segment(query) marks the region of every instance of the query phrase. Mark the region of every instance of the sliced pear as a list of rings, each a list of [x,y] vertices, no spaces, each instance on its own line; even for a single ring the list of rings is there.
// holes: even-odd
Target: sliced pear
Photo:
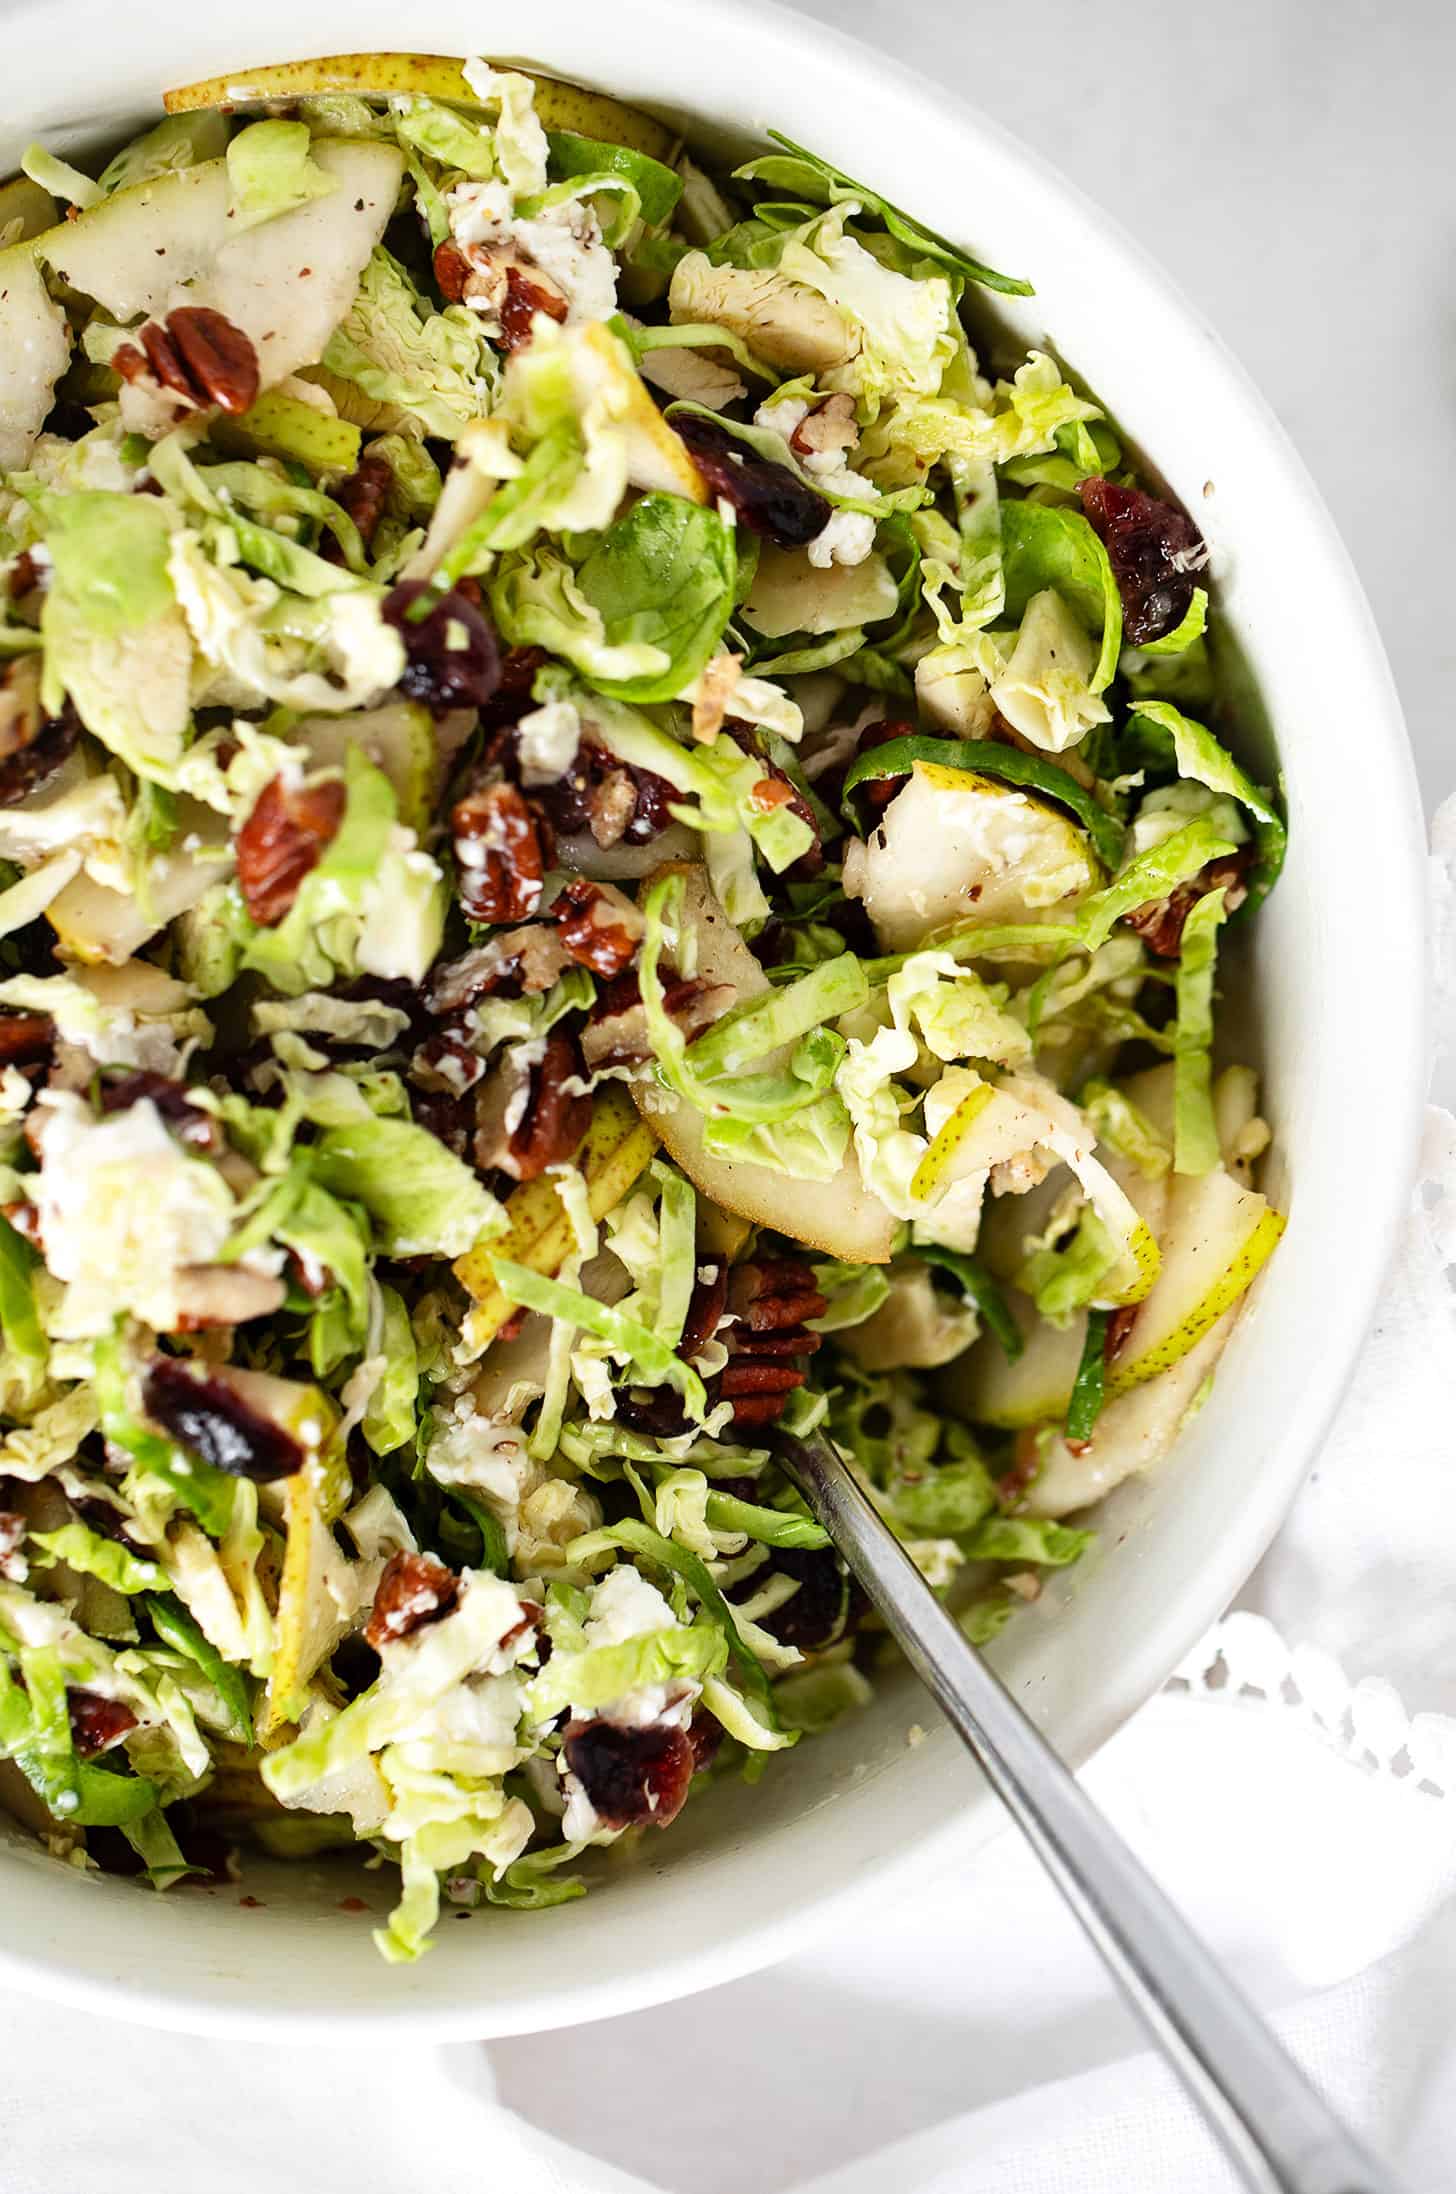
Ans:
[[[682,441],[660,413],[623,344],[603,322],[589,322],[573,330],[572,377],[580,404],[605,390],[612,415],[623,427],[626,439],[629,484],[646,492],[668,492],[705,505],[711,493]]]
[[[483,1349],[513,1312],[494,1279],[493,1258],[502,1257],[543,1275],[556,1273],[574,1246],[575,1233],[554,1181],[544,1176],[517,1189],[506,1202],[508,1230],[461,1256],[453,1269],[475,1303],[465,1322],[464,1337],[471,1349]],[[657,1139],[618,1084],[606,1084],[595,1095],[591,1124],[575,1162],[586,1180],[590,1212],[599,1220],[625,1198],[654,1153]]]
[[[312,403],[278,389],[266,390],[248,411],[235,417],[220,414],[209,430],[210,440],[224,450],[245,456],[261,455],[303,464],[313,475],[347,475],[357,468],[362,438],[360,427]]]
[[[972,1304],[953,1305],[949,1297],[935,1287],[931,1273],[924,1264],[910,1264],[892,1273],[889,1296],[865,1322],[843,1330],[837,1337],[844,1352],[868,1372],[881,1372],[902,1369],[933,1369],[963,1357],[977,1335],[979,1319]]]
[[[744,620],[766,639],[778,639],[797,632],[820,635],[878,622],[894,614],[898,599],[895,581],[884,558],[873,553],[856,564],[831,563],[827,568],[814,565],[804,550],[764,547],[748,595],[741,606]]]
[[[0,253],[0,472],[23,469],[52,404],[56,383],[66,370],[72,338],[63,309],[50,298],[30,245],[18,242]]]
[[[313,156],[338,185],[329,194],[238,234],[229,227],[230,183],[225,159],[165,174],[116,194],[38,242],[36,252],[71,288],[93,299],[121,321],[162,314],[179,303],[212,306],[250,336],[258,353],[262,385],[266,388],[318,359],[355,295],[361,271],[395,208],[404,162],[396,147],[375,141],[318,141]]]
[[[851,843],[843,863],[846,894],[862,899],[882,945],[889,951],[913,950],[935,931],[974,924],[1024,923],[1065,918],[1072,904],[1099,881],[1100,870],[1086,837],[1065,813],[1022,789],[1000,784],[973,772],[921,761],[885,810],[869,839]]]
[[[982,1165],[979,1153],[972,1167],[957,1166],[956,1160],[964,1153],[972,1128],[998,1096],[993,1084],[981,1082],[966,1095],[932,1138],[911,1179],[910,1194],[918,1200],[927,1200],[953,1177],[967,1170],[987,1171],[996,1158],[988,1157]],[[1010,1156],[1025,1146],[1024,1142],[1014,1142],[1004,1148],[1003,1155]]]
[[[282,1726],[297,1720],[305,1708],[309,1681],[346,1633],[355,1612],[356,1589],[352,1571],[333,1536],[316,1467],[308,1467],[286,1480],[285,1511],[286,1542],[275,1623],[274,1656],[258,1726],[258,1736],[264,1743]]]
[[[342,93],[369,98],[408,93],[480,112],[481,103],[465,79],[461,60],[444,56],[395,53],[361,53],[271,65],[204,80],[164,93],[163,104],[170,115],[210,106],[244,107]],[[547,130],[567,131],[628,147],[662,161],[669,160],[678,142],[677,134],[657,120],[608,96],[530,71],[519,71],[533,77],[536,113]]]
[[[1062,1196],[1077,1187],[1066,1168],[1058,1165],[1043,1181],[1021,1195],[1010,1194],[986,1198],[976,1250],[977,1258],[996,1279],[1011,1282],[1027,1258],[1027,1239],[1041,1237],[1051,1222],[1054,1207]]]
[[[1203,1176],[1176,1176],[1171,1188],[1161,1270],[1130,1331],[1126,1345],[1112,1368],[1108,1390],[1115,1395],[1150,1379],[1187,1355],[1242,1295],[1277,1244],[1286,1223],[1261,1194],[1242,1185],[1221,1168]]]
[[[898,1222],[864,1184],[852,1149],[835,1177],[827,1182],[804,1182],[750,1162],[717,1158],[702,1149],[705,1120],[696,1109],[656,1086],[636,1082],[631,1091],[668,1152],[699,1190],[723,1209],[757,1225],[773,1227],[825,1255],[856,1263],[887,1263],[898,1231]],[[698,864],[670,864],[683,878],[683,925],[695,938],[697,975],[711,984],[732,984],[740,1004],[766,992],[769,980],[714,895]],[[763,1072],[782,1064],[782,1055],[770,1054],[763,1063]]]
[[[1041,1317],[1031,1299],[1020,1290],[1007,1290],[1006,1301],[1023,1339],[1023,1350],[1013,1363],[993,1334],[984,1333],[965,1357],[945,1372],[937,1388],[946,1406],[959,1417],[1003,1429],[1018,1430],[1061,1420],[1068,1405],[1085,1338],[1085,1315],[1075,1318],[1064,1330],[1051,1326]]]
[[[57,224],[62,215],[54,198],[28,177],[20,175],[0,185],[0,251],[40,235]]]
[[[1029,1511],[1056,1518],[1084,1508],[1099,1500],[1130,1475],[1147,1472],[1163,1460],[1174,1445],[1206,1379],[1210,1376],[1237,1317],[1232,1310],[1177,1362],[1149,1381],[1110,1401],[1101,1412],[1083,1453],[1074,1453],[1060,1437],[1050,1443],[1026,1498]]]
[[[199,902],[211,888],[228,874],[232,863],[215,841],[191,852],[182,849],[154,856],[148,865],[146,899],[101,885],[84,872],[73,879],[47,909],[47,917],[64,952],[89,966],[103,963],[118,966],[131,958],[146,941]],[[190,820],[181,833],[184,838],[194,830],[215,840],[220,819],[199,808],[195,824]]]
[[[343,716],[307,716],[293,725],[287,734],[291,742],[305,748],[313,767],[344,767],[351,749],[357,748],[390,779],[398,799],[401,822],[421,831],[432,815],[441,774],[441,757],[432,717],[424,705],[401,701]]]

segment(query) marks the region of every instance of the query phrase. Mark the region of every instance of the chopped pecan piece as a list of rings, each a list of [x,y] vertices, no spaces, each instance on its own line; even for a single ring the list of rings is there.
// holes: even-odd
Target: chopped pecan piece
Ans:
[[[839,392],[825,398],[808,411],[789,437],[789,448],[801,458],[838,455],[856,445],[859,439],[855,398],[847,392]]]
[[[184,306],[169,312],[164,323],[148,322],[138,331],[139,350],[133,343],[120,346],[111,362],[124,381],[137,381],[149,372],[158,385],[196,408],[217,408],[234,416],[247,411],[258,397],[260,382],[258,355],[250,336],[213,308]]]
[[[547,1039],[543,1058],[531,1069],[523,1108],[503,1144],[493,1136],[485,1149],[478,1133],[476,1144],[477,1163],[484,1168],[499,1167],[520,1182],[536,1179],[551,1165],[567,1161],[578,1148],[591,1120],[591,1098],[573,1085],[581,1080],[582,1064],[575,1039],[558,1029]]]
[[[563,1739],[562,1756],[604,1826],[617,1830],[648,1823],[664,1828],[675,1818],[685,1800],[697,1765],[696,1749],[687,1731],[671,1725],[651,1724],[643,1728],[628,1728],[604,1719],[570,1722]]]
[[[511,352],[529,343],[534,315],[539,311],[561,324],[568,316],[568,300],[557,284],[517,246],[505,241],[462,245],[451,236],[436,246],[433,263],[436,282],[447,301],[466,304],[482,315],[489,333],[497,331],[501,348]]]
[[[457,1098],[462,1097],[484,1078],[487,1063],[472,1046],[468,1028],[462,1020],[449,1022],[414,1051],[410,1068],[411,1078],[420,1087],[429,1091],[438,1091]]]
[[[1104,1363],[1111,1364],[1119,1356],[1126,1344],[1141,1307],[1137,1304],[1127,1304],[1114,1309],[1110,1314],[1104,1337]]]
[[[85,1688],[75,1688],[67,1690],[67,1702],[75,1751],[80,1758],[90,1758],[114,1744],[138,1725],[138,1718],[123,1702]]]
[[[622,973],[634,958],[644,931],[643,919],[633,902],[613,886],[576,876],[569,881],[551,909],[564,948],[571,959],[608,982]]]
[[[0,1068],[36,1064],[48,1058],[54,1039],[54,1025],[48,1016],[42,1014],[0,1012]]]
[[[518,922],[537,911],[553,843],[551,829],[540,809],[515,786],[501,779],[476,786],[453,806],[451,822],[461,904],[470,919],[484,923]]]
[[[454,1572],[430,1553],[401,1552],[391,1556],[380,1579],[364,1638],[376,1651],[443,1617],[456,1605],[460,1581]]]
[[[249,915],[261,927],[274,927],[285,918],[305,877],[315,866],[339,829],[346,802],[345,786],[336,781],[291,787],[280,774],[264,787],[236,838],[238,883]]]
[[[432,972],[425,1002],[431,1012],[445,1014],[457,1012],[487,996],[534,996],[549,990],[570,964],[555,924],[540,922],[499,934]]]
[[[1183,928],[1198,899],[1216,890],[1225,890],[1225,913],[1231,913],[1243,904],[1248,894],[1247,877],[1255,856],[1255,848],[1248,846],[1212,862],[1162,900],[1138,908],[1123,917],[1125,924],[1141,937],[1156,956],[1172,959],[1180,957]]]
[[[635,1064],[652,1056],[646,1018],[635,973],[629,970],[615,978],[597,998],[580,1039],[586,1065],[593,1073],[604,1067]],[[738,995],[731,984],[711,984],[697,977],[669,983],[664,989],[664,1009],[689,1041],[728,1010]]]
[[[464,251],[453,238],[448,236],[435,247],[433,258],[433,270],[437,286],[447,303],[458,303],[464,300],[472,271],[471,264]]]
[[[701,1266],[697,1274],[678,1348],[679,1355],[689,1362],[698,1355],[712,1338],[727,1307],[728,1289],[728,1271],[722,1259]]]
[[[17,1559],[28,1529],[25,1515],[13,1510],[0,1509],[0,1575],[17,1583],[24,1582],[26,1574],[24,1558]]]

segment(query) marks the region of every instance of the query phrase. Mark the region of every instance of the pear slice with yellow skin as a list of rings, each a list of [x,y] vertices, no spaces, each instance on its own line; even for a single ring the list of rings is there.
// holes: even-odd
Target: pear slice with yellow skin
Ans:
[[[28,177],[19,175],[0,185],[0,248],[7,249],[16,244],[33,238],[58,224],[62,215],[54,198]]]
[[[1059,1434],[1046,1445],[1038,1472],[1026,1492],[1029,1513],[1056,1518],[1089,1508],[1130,1476],[1146,1474],[1168,1455],[1194,1410],[1237,1319],[1236,1305],[1182,1358],[1159,1375],[1109,1401],[1099,1415],[1088,1443],[1074,1451]]]
[[[331,1531],[321,1471],[312,1464],[285,1481],[285,1555],[279,1583],[274,1656],[258,1726],[258,1738],[264,1743],[282,1726],[296,1721],[303,1712],[310,1680],[350,1627],[350,1569]]]
[[[1242,1296],[1277,1244],[1287,1222],[1263,1197],[1220,1168],[1205,1175],[1178,1177],[1171,1190],[1161,1272],[1141,1308],[1108,1382],[1108,1393],[1115,1396],[1154,1377],[1187,1354]]]
[[[500,1257],[548,1277],[558,1272],[575,1244],[575,1232],[554,1180],[544,1176],[518,1187],[506,1201],[507,1231],[476,1246],[456,1262],[454,1272],[474,1301],[463,1330],[466,1343],[476,1351],[489,1344],[515,1309],[497,1286],[493,1259]],[[619,1084],[606,1084],[595,1095],[591,1124],[574,1161],[584,1177],[591,1216],[598,1221],[625,1198],[653,1155],[658,1139]]]
[[[271,65],[207,79],[166,92],[162,101],[169,115],[212,106],[242,107],[292,102],[302,98],[341,93],[365,97],[416,95],[479,112],[482,104],[465,79],[461,61],[452,57],[399,53],[361,53]],[[535,112],[547,130],[567,131],[628,147],[665,162],[679,142],[674,132],[659,121],[608,96],[525,70],[535,84]]]
[[[852,1147],[831,1181],[803,1181],[750,1161],[716,1157],[703,1149],[705,1118],[694,1106],[652,1083],[634,1082],[631,1092],[665,1148],[703,1196],[750,1224],[772,1227],[822,1255],[853,1263],[887,1263],[898,1232],[898,1221],[864,1183]],[[683,880],[682,927],[695,944],[697,977],[711,984],[731,984],[740,1006],[770,989],[766,974],[715,897],[700,864],[664,864],[654,875],[680,874]],[[772,1072],[784,1065],[785,1051],[766,1054],[761,1071]]]
[[[709,487],[689,455],[685,444],[663,417],[620,339],[602,322],[588,322],[571,331],[575,338],[571,366],[573,384],[582,407],[593,397],[605,391],[611,416],[620,424],[625,434],[628,484],[640,490],[671,493],[702,505],[710,501]]]
[[[260,455],[301,464],[316,477],[329,475],[346,476],[357,468],[362,438],[360,426],[285,391],[273,389],[264,391],[248,410],[234,418],[219,413],[209,426],[209,440],[231,454],[252,457]]]
[[[947,1177],[973,1126],[997,1095],[994,1085],[982,1082],[966,1095],[932,1138],[911,1179],[910,1194],[918,1200],[928,1200]]]

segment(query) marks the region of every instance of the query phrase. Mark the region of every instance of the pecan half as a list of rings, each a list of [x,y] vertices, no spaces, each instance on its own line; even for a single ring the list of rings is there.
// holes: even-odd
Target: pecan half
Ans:
[[[568,882],[550,910],[565,950],[571,959],[608,982],[619,975],[632,963],[644,932],[644,920],[633,902],[612,886],[576,876]]]
[[[469,790],[452,808],[451,827],[461,904],[471,920],[491,924],[517,922],[537,911],[553,843],[550,827],[538,806],[513,785],[500,778]]]
[[[84,1688],[73,1688],[66,1692],[74,1748],[79,1758],[90,1758],[114,1744],[138,1725],[138,1718],[123,1702]]]
[[[505,296],[500,308],[501,347],[512,353],[530,342],[535,315],[539,312],[561,325],[567,320],[568,300],[538,269],[529,269],[517,260],[505,267]]]
[[[1126,925],[1139,935],[1157,957],[1173,959],[1180,957],[1183,928],[1198,899],[1213,891],[1225,890],[1225,913],[1233,913],[1248,897],[1247,876],[1255,857],[1255,848],[1248,846],[1210,863],[1165,898],[1136,909],[1123,917]]]
[[[305,877],[314,868],[340,827],[346,802],[345,786],[335,780],[311,786],[289,786],[280,774],[264,787],[236,838],[238,882],[249,916],[261,927],[274,927],[285,918]]]
[[[191,406],[218,409],[234,415],[246,412],[259,396],[260,374],[256,348],[248,334],[212,308],[184,306],[169,312],[164,323],[148,322],[138,331],[138,344],[123,344],[113,355],[112,363],[123,380],[136,381],[147,375]]]
[[[395,1643],[449,1613],[458,1598],[459,1580],[455,1573],[430,1553],[402,1552],[392,1555],[381,1576],[364,1636],[367,1643],[377,1651],[385,1644]]]
[[[744,1428],[772,1423],[781,1415],[789,1394],[805,1383],[806,1372],[798,1360],[813,1354],[821,1344],[821,1336],[808,1330],[804,1320],[822,1316],[828,1304],[816,1286],[811,1266],[802,1260],[785,1257],[747,1263],[735,1269],[728,1280],[728,1306],[736,1322],[725,1330],[729,1361],[716,1383],[719,1397],[734,1403],[734,1426]]]

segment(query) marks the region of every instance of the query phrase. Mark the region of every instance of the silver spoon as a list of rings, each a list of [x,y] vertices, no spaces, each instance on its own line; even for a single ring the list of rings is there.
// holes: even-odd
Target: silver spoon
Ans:
[[[1259,2194],[1402,2194],[1399,2183],[1345,2127],[1094,1805],[933,1593],[832,1444],[818,1435],[802,1441],[782,1436],[775,1445],[785,1468],[870,1596],[912,1665],[1019,1825],[1136,2014],[1141,2018],[1246,2183]]]

